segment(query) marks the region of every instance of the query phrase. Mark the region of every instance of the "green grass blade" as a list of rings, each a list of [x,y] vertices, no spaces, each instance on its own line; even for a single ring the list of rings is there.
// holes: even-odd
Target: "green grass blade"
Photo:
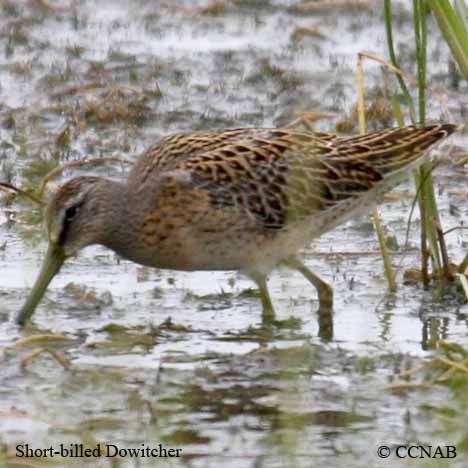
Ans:
[[[465,2],[465,0],[455,0],[455,9],[458,16],[465,30],[465,34],[467,34],[468,36],[468,8]]]
[[[459,17],[448,0],[427,0],[428,3],[438,23],[440,29],[454,56],[465,79],[468,79],[468,37],[467,30],[465,26],[466,22],[466,16]],[[460,9],[467,8],[460,5]]]
[[[391,62],[395,67],[400,68],[395,52],[394,47],[392,24],[391,4],[391,0],[384,0],[384,15],[386,30],[388,51]],[[404,98],[409,108],[410,118],[413,124],[416,120],[414,103],[404,80],[402,76],[396,73],[396,77],[399,83]]]

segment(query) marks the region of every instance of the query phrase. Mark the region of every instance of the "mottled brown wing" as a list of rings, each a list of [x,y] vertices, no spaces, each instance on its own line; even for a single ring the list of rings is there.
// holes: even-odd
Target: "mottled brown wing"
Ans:
[[[455,130],[454,125],[433,125],[421,128],[413,126],[373,133],[360,137],[344,139],[322,140],[314,134],[291,131],[283,129],[265,130],[250,136],[247,142],[225,144],[213,150],[200,153],[184,161],[180,167],[191,171],[194,183],[208,191],[213,206],[221,208],[225,206],[236,207],[264,227],[271,229],[281,229],[290,223],[310,219],[322,212],[336,208],[352,210],[359,207],[359,203],[364,193],[374,190],[380,194],[396,185],[404,172],[415,165],[433,144],[447,136]]]
[[[271,138],[276,139],[282,134],[289,133],[286,129],[240,128],[214,132],[204,132],[182,133],[175,134],[165,137],[157,143],[148,148],[141,156],[133,168],[129,176],[130,183],[139,184],[144,183],[149,176],[181,168],[187,161],[196,160],[201,155],[220,150],[227,146],[239,147],[242,151],[245,147],[250,148],[258,146],[265,147],[265,141]],[[315,139],[319,139],[323,141],[330,141],[336,137],[332,134],[307,132],[303,134]]]
[[[245,217],[249,218],[263,228],[280,229],[293,220],[307,215],[322,208],[324,187],[319,180],[321,173],[327,174],[329,168],[320,162],[335,151],[330,143],[331,138],[327,140],[322,138],[322,134],[294,131],[287,129],[262,129],[242,141],[234,141],[207,152],[203,152],[186,160],[180,167],[189,171],[195,184],[209,193],[212,206],[217,208],[234,207],[242,211]]]

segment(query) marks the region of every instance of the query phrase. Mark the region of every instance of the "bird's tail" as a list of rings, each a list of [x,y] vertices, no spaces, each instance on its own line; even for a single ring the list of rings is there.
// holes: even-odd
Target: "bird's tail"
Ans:
[[[410,170],[423,162],[429,149],[456,130],[457,126],[450,124],[434,124],[423,127],[411,126],[387,130],[349,138],[337,138],[324,144],[323,148],[326,148],[321,157],[315,160],[315,165],[310,168],[302,166],[296,177],[301,183],[305,180],[309,182],[305,190],[295,190],[295,207],[311,207],[322,211],[339,212],[335,222],[361,208],[377,202],[382,195],[400,182]],[[296,187],[292,177],[291,191]],[[302,208],[303,213],[308,209]]]
[[[335,143],[337,152],[334,158],[336,162],[359,162],[368,166],[385,177],[401,170],[407,170],[427,154],[427,150],[447,137],[457,130],[457,126],[453,124],[433,124],[424,126],[410,126],[382,131],[354,137],[337,139]]]

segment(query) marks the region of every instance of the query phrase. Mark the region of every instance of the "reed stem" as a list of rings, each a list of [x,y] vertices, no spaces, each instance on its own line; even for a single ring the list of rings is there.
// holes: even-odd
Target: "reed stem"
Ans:
[[[379,212],[375,206],[372,210],[372,215],[383,260],[385,273],[390,291],[394,292],[397,288],[394,271],[391,262],[390,255],[389,255],[381,222]],[[364,79],[362,63],[362,57],[358,54],[357,72],[358,94],[358,116],[360,132],[362,134],[366,133],[364,94]]]

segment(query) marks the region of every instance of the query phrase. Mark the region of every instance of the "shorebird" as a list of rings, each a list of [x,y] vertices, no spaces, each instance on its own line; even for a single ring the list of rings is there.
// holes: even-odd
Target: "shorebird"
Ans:
[[[321,310],[332,310],[332,288],[304,265],[297,253],[315,238],[353,217],[370,209],[384,193],[391,189],[413,169],[423,162],[430,148],[456,130],[453,124],[432,124],[389,129],[360,136],[341,138],[330,134],[286,128],[245,128],[220,131],[175,134],[164,138],[146,150],[132,168],[125,183],[98,177],[77,177],[65,183],[53,197],[47,207],[45,216],[49,243],[40,273],[16,321],[22,325],[30,318],[52,279],[59,271],[65,260],[90,244],[100,244],[136,263],[157,268],[189,271],[200,270],[238,270],[250,277],[259,288],[265,322],[274,319],[274,310],[267,286],[267,277],[277,266],[284,265],[298,271],[317,288]]]

